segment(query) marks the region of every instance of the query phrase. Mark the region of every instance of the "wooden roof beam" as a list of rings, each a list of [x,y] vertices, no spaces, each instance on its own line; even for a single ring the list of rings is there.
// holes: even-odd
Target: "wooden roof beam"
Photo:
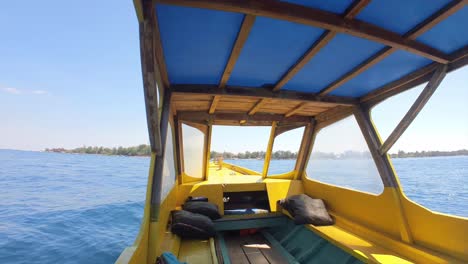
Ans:
[[[181,121],[205,124],[226,124],[222,122],[231,122],[238,125],[262,125],[271,126],[272,122],[278,122],[284,124],[306,124],[310,123],[313,119],[312,117],[300,116],[296,116],[287,118],[280,114],[261,114],[251,115],[239,113],[220,113],[210,114],[203,111],[179,111],[177,115],[178,120]]]
[[[337,89],[342,85],[368,69],[388,56],[399,49],[395,47],[386,47],[381,50],[335,81],[319,92],[319,95],[325,95]],[[432,15],[424,21],[411,30],[403,36],[407,40],[413,40],[431,28],[438,23],[459,10],[466,4],[467,0],[456,0],[451,2],[447,5]],[[448,55],[447,57],[450,60],[442,63],[446,63],[451,60]]]
[[[157,2],[169,4],[211,9],[231,12],[235,12],[278,19],[326,29],[331,31],[348,34],[384,44],[384,45],[414,53],[440,63],[447,63],[448,61],[446,54],[425,44],[409,39],[403,37],[396,33],[374,25],[361,21],[353,19],[347,19],[333,13],[300,5],[272,0],[218,0],[214,1],[210,0],[156,0]]]
[[[269,99],[261,99],[249,110],[248,115],[254,115],[264,104],[268,102]]]
[[[232,71],[251,30],[256,18],[254,15],[245,15],[242,24],[231,52],[230,56],[223,72],[221,80],[219,84],[219,88],[222,89],[225,87],[231,75]],[[211,114],[215,112],[218,103],[220,99],[220,95],[216,95],[213,99],[209,112]]]
[[[319,38],[303,55],[281,78],[275,85],[273,88],[275,91],[280,89],[300,71],[314,56],[336,36],[336,32],[329,31],[325,31]],[[343,16],[347,19],[351,19],[355,17],[358,13],[366,7],[370,0],[355,0],[351,6],[347,9]]]
[[[318,96],[314,94],[282,90],[275,92],[269,89],[265,88],[237,87],[233,87],[227,86],[223,89],[219,89],[217,85],[184,84],[180,84],[178,85],[171,85],[171,90],[175,93],[180,93],[185,94],[189,93],[194,94],[201,94],[214,96],[218,95],[221,96],[225,95],[247,97],[258,99],[278,99],[308,102],[312,103],[313,102],[332,105],[358,105],[358,100],[354,98],[337,96]]]
[[[360,102],[368,107],[375,105],[387,98],[405,91],[423,83],[429,81],[433,73],[437,68],[440,64],[436,63],[432,63],[420,69],[416,70],[409,74],[397,80],[383,86],[375,90],[368,93],[360,98]],[[451,61],[448,65],[447,72],[451,72],[468,64],[468,45],[450,55]]]
[[[285,114],[285,117],[289,117],[295,114],[301,110],[306,106],[308,105],[306,104],[308,103],[304,102],[300,104],[289,111]]]
[[[383,155],[387,153],[394,144],[409,126],[412,123],[419,113],[424,107],[438,87],[446,75],[448,65],[440,65],[434,73],[425,88],[416,100],[400,122],[387,139],[382,145],[380,149],[380,154]]]

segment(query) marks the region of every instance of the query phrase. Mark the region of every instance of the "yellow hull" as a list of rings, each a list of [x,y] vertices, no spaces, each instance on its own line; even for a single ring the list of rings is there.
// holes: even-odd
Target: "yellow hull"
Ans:
[[[409,200],[402,192],[387,186],[381,195],[375,195],[334,186],[304,178],[297,180],[290,179],[295,173],[285,174],[275,178],[264,178],[258,173],[251,175],[244,175],[250,170],[229,164],[224,164],[220,170],[217,165],[209,164],[209,179],[205,181],[176,184],[159,208],[159,222],[150,222],[150,210],[151,170],[143,220],[139,234],[133,246],[125,249],[116,263],[153,263],[162,252],[169,251],[188,263],[216,263],[212,241],[182,241],[167,230],[167,223],[170,211],[179,208],[188,196],[204,196],[217,205],[222,213],[224,209],[223,192],[267,190],[271,211],[276,211],[276,201],[290,195],[302,193],[325,200],[331,213],[337,221],[334,226],[316,227],[308,224],[307,228],[362,261],[368,263],[468,263],[468,219],[433,212]]]

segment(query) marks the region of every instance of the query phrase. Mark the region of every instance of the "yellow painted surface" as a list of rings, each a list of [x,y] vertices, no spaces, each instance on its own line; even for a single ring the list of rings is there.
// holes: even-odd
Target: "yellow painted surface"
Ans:
[[[466,262],[462,254],[453,254],[455,250],[466,252],[466,219],[443,215],[436,219],[429,214],[425,214],[415,208],[405,209],[405,214],[408,218],[408,228],[414,238],[414,244],[405,243],[401,237],[401,228],[399,207],[394,196],[398,191],[392,188],[385,188],[382,194],[378,196],[322,183],[308,179],[304,179],[304,191],[310,196],[323,199],[331,213],[335,218],[336,222],[334,226],[313,228],[320,234],[344,249],[351,249],[355,253],[360,252],[372,261],[384,263],[395,261],[391,255],[419,263],[461,263]],[[420,236],[427,240],[432,239],[432,243],[451,245],[450,250],[447,246],[442,250],[431,245],[420,243]],[[342,232],[349,233],[372,245],[368,247],[358,248],[364,245],[358,243],[357,248],[351,246],[357,241]],[[373,252],[376,245],[378,251],[387,250],[387,254]],[[408,206],[409,201],[402,199],[404,208]],[[440,228],[444,230],[441,232],[436,230]],[[417,232],[424,229],[424,233]],[[333,230],[336,227],[342,230]],[[413,217],[420,217],[414,220]]]
[[[155,263],[156,257],[163,253],[164,250],[168,250],[177,256],[177,251],[180,243],[179,238],[168,233],[168,227],[167,223],[170,216],[170,212],[175,209],[176,205],[176,199],[178,190],[177,181],[175,186],[169,193],[162,203],[159,209],[159,218],[157,222],[151,222],[150,225],[148,246],[151,250],[148,251],[148,263]]]
[[[266,178],[265,181],[269,200],[270,208],[272,212],[277,212],[277,201],[286,197],[293,195],[304,193],[303,184],[302,186],[302,181],[298,180],[280,180]]]
[[[129,263],[146,263],[147,259],[148,251],[149,224],[150,222],[150,211],[151,191],[152,187],[154,167],[156,156],[154,153],[152,153],[149,173],[147,185],[145,205],[144,210],[142,221],[139,232],[133,246],[125,249],[116,261],[116,263],[120,264]]]
[[[416,244],[442,252],[446,252],[464,261],[462,262],[468,263],[468,218],[458,217],[448,215],[440,213],[433,212],[409,200],[407,197],[403,196],[402,202],[413,237]]]
[[[313,231],[353,255],[366,262],[379,263],[468,263],[468,219],[435,213],[410,201],[397,189],[387,187],[379,196],[338,187],[304,178],[303,180],[295,180],[271,178],[262,178],[261,174],[243,175],[247,170],[235,168],[230,164],[220,169],[211,163],[209,181],[197,181],[177,185],[161,204],[159,222],[149,222],[149,203],[148,194],[141,229],[134,245],[125,249],[116,263],[154,263],[156,257],[164,251],[170,251],[187,263],[215,263],[212,246],[208,240],[204,242],[196,241],[182,241],[168,231],[167,226],[170,211],[183,204],[188,196],[205,196],[219,207],[221,212],[224,212],[223,192],[257,190],[267,190],[271,209],[275,212],[277,200],[295,194],[304,193],[324,200],[336,222],[334,226],[321,227],[307,226]],[[403,229],[412,239],[413,243],[405,243]],[[148,183],[148,193],[152,188]]]
[[[209,240],[195,240],[185,239],[181,241],[178,257],[178,261],[186,262],[192,264],[208,264],[215,263],[212,254],[212,248]]]

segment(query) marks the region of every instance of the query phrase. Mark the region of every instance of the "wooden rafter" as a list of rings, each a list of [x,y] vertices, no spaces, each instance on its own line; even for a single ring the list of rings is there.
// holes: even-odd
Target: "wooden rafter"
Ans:
[[[225,87],[231,75],[233,69],[236,63],[238,58],[251,30],[256,18],[254,15],[245,15],[241,27],[239,31],[234,45],[231,52],[230,56],[223,72],[221,80],[219,84],[219,88],[222,89]],[[209,112],[210,114],[215,113],[216,107],[221,97],[222,96],[216,95],[213,99]]]
[[[275,91],[280,89],[300,71],[320,50],[324,47],[336,36],[336,32],[329,31],[325,31],[319,38],[303,55],[281,78],[275,85],[273,88]],[[349,19],[353,19],[371,0],[355,0],[351,6],[347,9],[343,16],[344,18]]]
[[[437,68],[440,64],[436,63],[432,63],[422,68],[418,69],[407,75],[397,80],[383,86],[370,92],[364,96],[360,98],[360,102],[368,107],[376,104],[384,100],[389,97],[405,91],[416,86],[428,81],[431,78],[432,74]],[[468,45],[450,55],[451,61],[448,65],[447,72],[451,72],[468,64]]]
[[[337,105],[356,105],[359,100],[350,97],[330,96],[318,96],[313,94],[282,90],[275,92],[269,89],[265,88],[235,87],[228,86],[221,90],[215,85],[185,84],[179,85],[172,85],[171,90],[175,93],[183,93],[202,94],[214,96],[215,95],[224,95],[248,97],[259,99],[267,98],[268,99],[278,99],[308,102],[319,102],[324,104]]]
[[[342,85],[368,69],[388,56],[399,49],[395,47],[386,47],[381,50],[335,81],[319,92],[319,95],[325,95],[335,90]],[[465,6],[467,0],[455,0],[450,3],[432,15],[424,21],[411,30],[403,36],[407,41],[413,40],[425,32],[444,19],[451,15]],[[451,59],[447,56],[448,61],[442,63],[447,63]]]
[[[248,115],[254,115],[266,102],[267,104],[269,99],[261,99],[249,110]]]
[[[382,155],[388,152],[388,151],[394,144],[403,133],[409,126],[423,108],[428,101],[436,90],[444,78],[446,74],[447,69],[448,65],[440,65],[434,73],[425,88],[399,123],[381,147],[380,152]]]
[[[233,69],[235,65],[243,47],[254,24],[256,17],[253,15],[246,15],[243,20],[242,24],[233,47],[228,61],[225,67],[219,86],[221,88],[225,87],[231,75]]]
[[[215,1],[209,0],[157,0],[158,2],[170,4],[212,9],[224,11],[235,12],[278,19],[317,27],[336,32],[349,34],[384,44],[384,45],[408,51],[441,63],[447,63],[449,58],[442,52],[429,46],[413,40],[402,37],[398,34],[377,26],[361,21],[353,19],[347,19],[333,13],[321,10],[294,4],[272,0],[219,0]]]
[[[308,103],[304,102],[302,103],[301,103],[285,114],[285,117],[289,117],[295,114],[301,110],[306,106],[308,105],[306,104]]]
[[[212,114],[215,112],[217,105],[218,104],[220,99],[221,99],[221,96],[219,95],[215,95],[213,98],[213,99],[210,106],[209,113]]]

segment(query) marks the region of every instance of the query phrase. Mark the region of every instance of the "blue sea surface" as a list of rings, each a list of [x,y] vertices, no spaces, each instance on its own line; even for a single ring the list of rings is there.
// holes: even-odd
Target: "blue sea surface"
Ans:
[[[149,162],[149,158],[92,155],[81,155],[5,150],[0,150],[0,263],[113,263],[124,248],[132,244],[138,232],[142,216]],[[450,157],[394,159],[393,163],[398,174],[405,193],[412,200],[435,211],[468,217],[468,156]],[[320,170],[349,179],[346,187],[358,189],[372,188],[373,183],[363,180],[359,181],[352,169],[344,169],[334,161],[320,162]],[[275,174],[294,167],[294,160],[271,160],[270,173]],[[263,160],[230,160],[229,162],[260,171],[263,166]],[[357,168],[364,166],[358,161],[348,163]]]

